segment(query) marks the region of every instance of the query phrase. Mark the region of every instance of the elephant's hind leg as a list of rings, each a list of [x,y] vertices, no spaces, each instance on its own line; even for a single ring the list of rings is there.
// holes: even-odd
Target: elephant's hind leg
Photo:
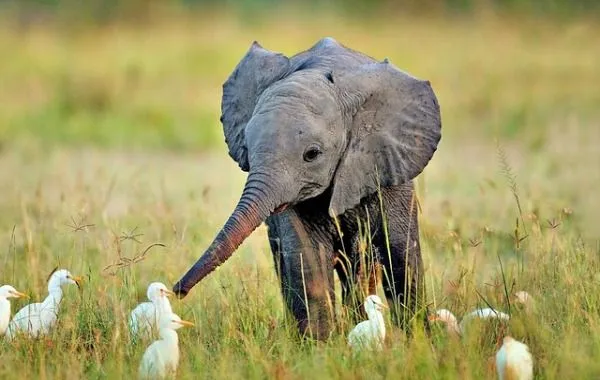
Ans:
[[[424,301],[424,290],[425,292],[419,237],[416,200],[413,195],[412,185],[404,185],[391,192],[384,195],[386,208],[387,229],[382,228],[375,238],[376,244],[380,252],[380,259],[383,266],[382,277],[383,285],[386,296],[390,304],[394,321],[408,331],[410,322],[416,317],[422,319],[416,313],[423,314],[423,319],[426,323],[426,313]]]
[[[378,285],[381,283],[381,265],[378,263],[374,263],[374,264],[371,269],[368,280],[368,294],[376,294]]]

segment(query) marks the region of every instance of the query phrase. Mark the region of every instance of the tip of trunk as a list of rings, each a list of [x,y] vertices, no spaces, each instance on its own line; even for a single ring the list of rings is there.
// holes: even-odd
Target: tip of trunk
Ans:
[[[208,249],[178,282],[173,286],[173,291],[180,299],[185,297],[195,285],[228,259],[239,246],[269,215],[275,209],[273,200],[266,196],[264,191],[255,190],[268,181],[250,175],[240,201],[227,221]]]
[[[174,285],[172,290],[175,294],[178,299],[182,299],[188,295],[189,291],[184,288],[182,284],[182,283],[181,279],[179,282]]]

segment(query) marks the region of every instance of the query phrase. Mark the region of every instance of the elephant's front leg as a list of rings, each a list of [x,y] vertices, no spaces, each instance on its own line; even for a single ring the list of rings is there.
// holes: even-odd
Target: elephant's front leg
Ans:
[[[281,283],[282,295],[287,306],[296,319],[300,333],[308,335],[320,340],[327,339],[334,326],[335,301],[333,273],[333,257],[331,243],[319,242],[315,231],[304,223],[295,210],[291,209],[268,218],[269,236],[277,270]]]

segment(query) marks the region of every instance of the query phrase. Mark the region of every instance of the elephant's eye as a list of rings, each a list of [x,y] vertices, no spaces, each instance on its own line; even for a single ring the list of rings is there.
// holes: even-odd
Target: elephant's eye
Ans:
[[[308,148],[304,153],[303,157],[304,161],[309,162],[314,161],[322,152],[319,146],[316,145],[312,145],[308,147]]]

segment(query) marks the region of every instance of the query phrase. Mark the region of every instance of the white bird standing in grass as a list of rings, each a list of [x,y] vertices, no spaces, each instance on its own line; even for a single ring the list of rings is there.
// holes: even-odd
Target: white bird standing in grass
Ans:
[[[175,374],[179,360],[179,353],[178,336],[176,330],[185,326],[195,326],[192,322],[182,320],[179,316],[173,313],[163,314],[159,322],[159,333],[160,339],[152,343],[146,350],[142,358],[139,369],[139,379],[149,379],[164,378]]]
[[[14,298],[27,297],[27,295],[19,292],[13,287],[9,285],[4,285],[0,287],[0,335],[4,334],[9,324],[11,311],[11,306],[9,298]]]
[[[521,290],[522,291],[517,291],[514,295],[517,302],[522,304],[526,304],[530,302],[533,302],[533,299],[529,293]]]
[[[381,312],[383,308],[388,308],[382,302],[380,298],[376,295],[369,295],[365,300],[364,307],[368,317],[368,320],[359,323],[352,329],[348,336],[348,344],[352,350],[363,349],[371,349],[380,350],[382,349],[386,331],[383,316]]]
[[[514,295],[514,302],[518,304],[522,304],[526,312],[530,312],[535,310],[535,302],[533,298],[528,292],[522,290],[517,292]]]
[[[496,371],[500,380],[531,380],[533,377],[533,360],[527,345],[509,336],[504,337],[502,346],[496,355]]]
[[[459,324],[453,313],[446,309],[441,309],[436,311],[435,314],[429,316],[429,321],[439,321],[445,323],[448,331],[454,333],[461,335],[464,331],[465,323],[475,318],[486,319],[497,319],[507,321],[511,318],[509,315],[491,308],[485,308],[483,309],[477,309],[465,315]]]
[[[42,303],[32,303],[19,310],[15,315],[9,325],[5,335],[8,340],[12,339],[19,333],[25,333],[30,337],[36,337],[47,334],[57,321],[59,306],[63,295],[61,285],[73,284],[79,287],[82,279],[79,277],[75,277],[65,268],[60,270],[55,270],[50,276],[48,282],[48,295]]]
[[[149,339],[152,337],[152,333],[159,328],[159,321],[161,316],[171,314],[172,310],[168,297],[174,294],[172,291],[168,290],[164,284],[159,282],[153,282],[148,286],[147,293],[147,298],[151,301],[141,303],[132,310],[129,320],[129,324],[131,335],[138,338]]]

